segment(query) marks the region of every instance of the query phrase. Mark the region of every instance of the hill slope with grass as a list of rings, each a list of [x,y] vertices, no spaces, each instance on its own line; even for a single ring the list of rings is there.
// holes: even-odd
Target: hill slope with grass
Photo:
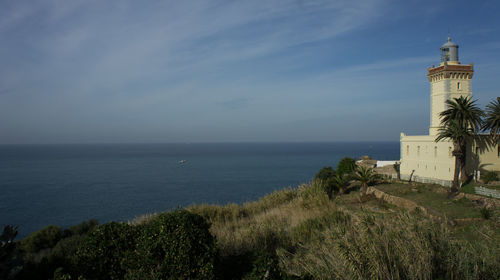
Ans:
[[[241,204],[215,205],[193,205],[184,209],[160,214],[145,215],[127,223],[111,223],[99,225],[93,220],[66,230],[51,225],[20,241],[12,242],[12,227],[8,230],[10,242],[2,236],[0,251],[1,279],[8,279],[99,279],[500,279],[500,213],[498,208],[492,208],[466,198],[449,199],[445,190],[437,186],[424,184],[414,185],[378,181],[379,185],[368,188],[366,195],[358,182],[341,189],[335,188],[335,181],[318,180],[293,188],[286,188],[267,195],[256,201]],[[399,199],[407,203],[395,203]],[[403,207],[411,204],[419,207]],[[329,171],[331,176],[338,175]]]

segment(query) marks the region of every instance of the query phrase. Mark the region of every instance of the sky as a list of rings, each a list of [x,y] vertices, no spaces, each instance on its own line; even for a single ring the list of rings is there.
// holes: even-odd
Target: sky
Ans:
[[[401,131],[409,135],[427,134],[429,123],[429,83],[426,76],[428,67],[439,64],[439,49],[449,34],[460,47],[459,52],[461,64],[474,63],[473,94],[481,108],[500,94],[498,79],[500,72],[500,1],[485,0],[481,1],[306,0],[199,0],[174,1],[90,0],[50,0],[30,1],[0,0],[0,144],[230,142],[322,142],[345,141],[399,141]]]

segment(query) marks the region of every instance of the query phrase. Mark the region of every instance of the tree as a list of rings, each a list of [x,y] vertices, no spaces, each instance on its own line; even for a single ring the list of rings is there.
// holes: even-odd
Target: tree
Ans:
[[[324,167],[318,171],[318,172],[315,176],[316,179],[321,181],[324,182],[328,181],[328,180],[334,176],[335,176],[336,172],[331,166],[327,166],[329,167]]]
[[[138,256],[139,269],[130,275],[127,279],[200,279],[209,280],[215,278],[215,264],[217,256],[217,246],[215,237],[212,236],[209,230],[210,226],[206,220],[201,216],[184,210],[175,210],[175,211],[161,214],[155,218],[146,226],[138,240],[137,252]]]
[[[500,139],[500,97],[497,97],[497,99],[490,102],[486,107],[485,114],[485,118],[483,126],[484,131],[485,130],[489,130],[492,137],[495,142]]]
[[[76,253],[75,261],[83,277],[87,279],[124,279],[126,274],[134,266],[133,257],[137,249],[137,239],[140,233],[137,227],[129,225],[125,223],[110,222],[93,228],[88,234],[83,242],[79,247]]]
[[[363,195],[366,194],[367,189],[369,185],[373,184],[378,179],[378,175],[374,172],[372,168],[368,168],[361,166],[357,168],[355,175],[355,179],[361,183],[361,191]]]
[[[319,182],[330,199],[333,197],[333,194],[335,190],[335,186],[333,184],[333,178],[336,174],[336,172],[332,167],[328,166],[329,167],[324,167],[318,171],[319,172],[315,175],[315,179]]]
[[[454,177],[451,190],[452,193],[458,192],[460,188],[459,179],[459,173],[463,184],[467,182],[472,176],[466,172],[467,144],[476,140],[482,125],[482,118],[484,114],[482,110],[477,107],[475,100],[471,100],[470,97],[465,97],[461,96],[461,97],[446,101],[447,109],[440,113],[441,121],[441,127],[440,127],[435,141],[438,142],[445,139],[450,139],[453,143],[454,149],[452,153],[455,158],[455,168]]]
[[[340,160],[337,166],[337,173],[340,173],[341,175],[354,173],[353,172],[356,170],[356,163],[354,159],[348,157],[344,157],[344,158]]]
[[[346,175],[342,175],[338,173],[333,177],[331,179],[331,184],[335,187],[333,188],[338,189],[338,192],[340,195],[345,193],[345,189],[349,183],[349,180]]]

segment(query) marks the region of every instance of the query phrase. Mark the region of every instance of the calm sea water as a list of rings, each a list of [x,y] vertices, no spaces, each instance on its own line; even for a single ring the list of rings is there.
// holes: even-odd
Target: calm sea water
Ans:
[[[64,228],[92,218],[98,219],[101,223],[111,221],[125,221],[146,213],[160,212],[195,203],[240,203],[258,198],[274,190],[310,181],[322,166],[335,166],[342,157],[347,156],[355,158],[365,155],[382,160],[399,159],[399,142],[378,142],[374,143],[276,143],[200,144],[122,144],[88,145],[40,145],[26,146],[8,145],[0,146],[0,226],[8,224],[19,225],[20,238],[51,223]],[[186,160],[185,164],[179,164],[179,160]]]

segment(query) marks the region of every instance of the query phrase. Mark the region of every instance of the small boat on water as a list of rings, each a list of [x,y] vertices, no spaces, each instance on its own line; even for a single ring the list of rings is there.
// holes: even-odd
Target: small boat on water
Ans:
[[[187,162],[187,160],[182,160],[178,161],[179,164],[183,164]]]

